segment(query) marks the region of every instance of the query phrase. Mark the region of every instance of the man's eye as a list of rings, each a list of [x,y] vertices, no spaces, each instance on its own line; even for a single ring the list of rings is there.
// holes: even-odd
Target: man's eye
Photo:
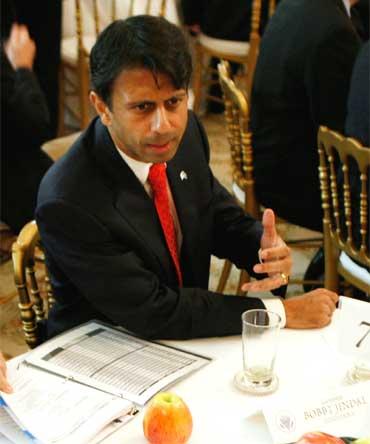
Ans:
[[[137,105],[136,106],[135,108],[141,111],[145,111],[151,109],[152,105],[151,103],[141,103]]]
[[[172,98],[167,101],[167,104],[170,106],[175,106],[180,103],[181,100],[179,98],[175,97]]]

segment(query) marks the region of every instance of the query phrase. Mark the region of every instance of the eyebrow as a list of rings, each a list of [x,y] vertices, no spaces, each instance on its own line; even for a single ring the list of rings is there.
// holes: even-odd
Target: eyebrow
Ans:
[[[155,104],[156,102],[152,100],[147,99],[144,99],[140,100],[129,102],[126,105],[126,106],[131,107],[137,106],[137,105],[146,103],[149,104]],[[175,92],[175,93],[169,97],[164,100],[166,101],[170,100],[173,98],[182,98],[186,96],[186,92],[179,92]]]

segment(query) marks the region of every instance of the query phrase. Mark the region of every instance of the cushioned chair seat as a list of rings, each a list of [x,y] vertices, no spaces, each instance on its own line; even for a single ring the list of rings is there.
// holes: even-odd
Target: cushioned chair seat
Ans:
[[[216,51],[226,56],[229,55],[240,56],[242,57],[247,55],[249,50],[249,46],[250,46],[248,42],[234,41],[230,40],[218,39],[211,37],[205,34],[201,33],[199,36],[199,41],[202,46],[211,51]]]
[[[367,269],[363,267],[354,262],[345,252],[341,252],[339,259],[339,261],[341,265],[345,271],[358,279],[359,279],[370,288],[370,272],[366,270]]]

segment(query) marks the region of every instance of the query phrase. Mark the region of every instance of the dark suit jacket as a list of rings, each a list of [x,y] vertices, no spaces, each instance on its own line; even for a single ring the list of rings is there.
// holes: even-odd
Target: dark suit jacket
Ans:
[[[181,9],[184,23],[187,25],[199,24],[203,33],[215,38],[238,41],[249,41],[252,6],[253,0],[228,0],[226,3],[225,0],[181,0]],[[268,0],[262,0],[261,29],[263,29],[268,19]]]
[[[322,230],[322,218],[318,174],[317,133],[320,123],[343,133],[346,110],[346,103],[352,67],[360,46],[360,40],[344,7],[342,0],[284,0],[279,5],[268,25],[262,39],[253,85],[251,115],[251,126],[253,134],[254,161],[257,196],[262,203],[275,209],[279,215],[294,223],[318,230]]]
[[[40,187],[36,217],[46,252],[57,304],[50,314],[48,324],[49,336],[92,318],[112,322],[146,337],[165,338],[183,338],[235,334],[241,331],[241,313],[247,309],[264,307],[258,299],[217,294],[207,291],[211,254],[229,258],[240,267],[250,269],[257,261],[257,252],[262,231],[260,223],[245,215],[230,195],[213,176],[208,166],[209,148],[205,133],[196,117],[190,112],[187,129],[175,157],[168,163],[167,172],[183,235],[181,262],[184,287],[178,288],[176,272],[168,252],[153,202],[132,171],[123,160],[114,146],[108,132],[99,119],[95,119],[66,155],[49,170]],[[180,180],[181,170],[186,172],[187,180]]]
[[[45,98],[35,76],[31,70],[23,69],[13,70],[4,52],[1,49],[1,210],[0,219],[7,223],[16,234],[27,222],[33,219],[38,187],[42,177],[52,163],[51,159],[41,150],[41,144],[50,137],[49,116]]]

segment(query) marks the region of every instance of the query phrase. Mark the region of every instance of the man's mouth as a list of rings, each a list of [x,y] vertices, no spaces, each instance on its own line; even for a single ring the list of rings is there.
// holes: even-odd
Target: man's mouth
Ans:
[[[168,142],[160,143],[151,143],[147,144],[147,146],[153,149],[160,150],[165,150],[169,148],[170,146],[171,141],[166,141]]]

